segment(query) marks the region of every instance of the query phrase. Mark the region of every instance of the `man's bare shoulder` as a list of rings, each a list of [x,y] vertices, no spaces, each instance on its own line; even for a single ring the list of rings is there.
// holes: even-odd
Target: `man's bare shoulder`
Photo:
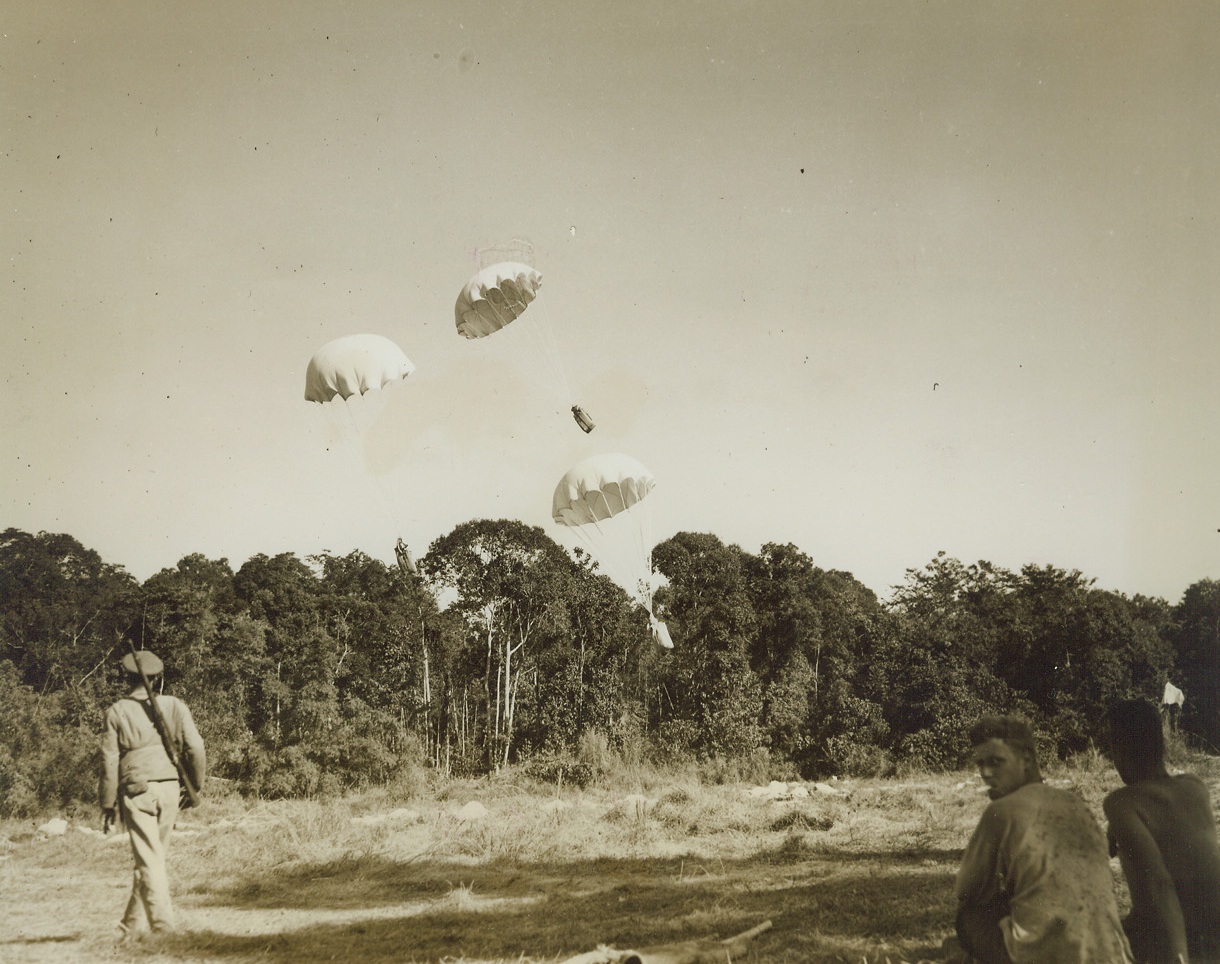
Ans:
[[[1210,796],[1207,786],[1200,778],[1192,774],[1180,774],[1161,778],[1141,781],[1115,789],[1103,799],[1103,811],[1111,818],[1131,811],[1142,812],[1149,806],[1168,807],[1172,809],[1209,809]]]
[[[1137,785],[1129,785],[1117,789],[1107,794],[1103,801],[1103,811],[1109,819],[1113,819],[1115,815],[1136,809],[1139,801],[1145,797]]]
[[[1049,811],[1058,812],[1087,812],[1087,807],[1079,796],[1071,791],[1054,787],[1040,781],[1029,783],[1006,795],[990,802],[983,816],[1022,819],[1035,818]]]

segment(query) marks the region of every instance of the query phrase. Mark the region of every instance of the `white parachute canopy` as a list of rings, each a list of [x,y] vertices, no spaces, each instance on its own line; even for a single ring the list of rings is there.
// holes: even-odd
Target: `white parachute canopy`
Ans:
[[[326,413],[333,428],[344,440],[345,446],[354,451],[363,449],[367,433],[384,406],[388,390],[414,372],[415,366],[396,343],[385,337],[373,334],[359,334],[341,337],[328,342],[316,351],[307,365],[304,399],[316,404]]]
[[[323,404],[338,397],[345,401],[353,395],[362,395],[407,377],[414,371],[415,366],[395,343],[389,339],[375,334],[359,334],[339,338],[325,344],[315,352],[308,365],[306,375],[305,400]]]
[[[455,306],[455,322],[458,333],[467,339],[482,338],[499,331],[520,317],[535,298],[542,281],[541,273],[531,266],[518,262],[501,262],[487,267],[476,273],[460,291]]]
[[[649,614],[654,637],[663,647],[672,648],[673,644],[666,626],[652,612],[653,576],[651,559],[652,537],[652,506],[648,497],[657,483],[652,473],[634,458],[619,454],[602,454],[581,461],[566,472],[555,489],[552,505],[552,515],[555,522],[568,527],[582,543],[604,573],[644,606]]]

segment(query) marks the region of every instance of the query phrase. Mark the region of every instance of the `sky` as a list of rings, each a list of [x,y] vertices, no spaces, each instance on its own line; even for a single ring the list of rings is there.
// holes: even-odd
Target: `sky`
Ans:
[[[1105,589],[1177,600],[1191,583],[1220,576],[1220,9],[1212,2],[856,2],[717,0],[686,4],[436,0],[18,1],[7,9],[0,44],[3,317],[0,323],[0,526],[69,534],[142,580],[194,552],[238,566],[255,554],[364,552],[389,563],[400,534],[416,554],[470,518],[516,518],[566,541],[551,517],[551,492],[569,465],[602,451],[629,454],[654,472],[653,538],[707,531],[752,553],[767,543],[792,543],[823,568],[849,571],[882,597],[941,551],[966,562],[1075,568]],[[414,374],[339,413],[303,400],[305,366],[323,342],[357,332],[389,337],[415,362]],[[508,250],[523,250],[544,278],[539,298],[513,327],[475,342],[456,334],[453,307],[460,288],[482,264]],[[598,425],[586,436],[567,411],[579,403]]]

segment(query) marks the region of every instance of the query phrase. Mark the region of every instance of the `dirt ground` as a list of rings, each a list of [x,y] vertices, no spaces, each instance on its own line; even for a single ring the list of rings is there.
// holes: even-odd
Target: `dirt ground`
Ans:
[[[917,960],[937,949],[904,936],[944,929],[949,862],[925,860],[899,866],[882,860],[835,861],[807,857],[684,866],[681,861],[619,861],[609,865],[583,863],[532,868],[517,873],[473,868],[420,868],[410,882],[390,868],[366,868],[357,878],[334,872],[327,888],[309,887],[309,900],[296,900],[291,874],[257,897],[200,889],[178,897],[182,934],[137,945],[117,944],[115,923],[126,897],[128,882],[113,868],[89,861],[82,866],[39,867],[20,859],[6,872],[4,902],[9,909],[0,941],[0,959],[18,964],[71,964],[95,961],[272,961],[555,960],[605,944],[624,948],[711,935],[727,937],[769,919],[774,928],[753,941],[750,959],[782,961]],[[897,914],[891,905],[883,928],[874,928],[869,909],[886,904],[904,906]],[[556,920],[570,924],[562,943],[553,937]],[[445,890],[458,877],[458,891]]]
[[[586,801],[563,814],[537,815],[535,800],[488,801],[493,817],[501,810],[501,831],[459,823],[451,816],[457,802],[438,801],[404,825],[347,829],[353,820],[310,829],[298,813],[277,818],[274,833],[295,843],[295,850],[267,843],[272,830],[244,828],[203,808],[177,831],[171,846],[171,875],[181,930],[167,937],[119,944],[117,924],[130,888],[130,858],[124,838],[73,826],[60,837],[19,830],[0,840],[0,961],[16,964],[73,964],[98,961],[191,962],[440,961],[445,962],[556,961],[606,945],[624,949],[710,936],[729,937],[769,919],[773,927],[750,942],[750,961],[908,963],[935,958],[951,926],[950,889],[965,831],[977,808],[973,789],[957,794],[961,818],[929,832],[927,812],[901,823],[902,800],[876,808],[866,801],[757,806],[703,799],[681,803],[624,819],[608,800]],[[314,847],[311,836],[336,838],[331,849]]]
[[[897,780],[845,781],[836,785],[706,786],[679,778],[628,790],[599,787],[585,791],[500,781],[450,781],[400,799],[385,789],[342,800],[250,803],[214,784],[202,809],[182,814],[171,845],[170,870],[180,929],[164,939],[119,943],[117,925],[130,889],[131,859],[125,835],[101,836],[92,812],[57,835],[39,831],[36,822],[0,822],[0,961],[4,964],[75,964],[118,961],[176,964],[263,962],[293,964],[329,961],[553,964],[604,945],[624,949],[711,937],[728,938],[769,920],[773,926],[750,942],[749,961],[870,964],[935,961],[952,927],[951,883],[964,846],[986,802],[976,775],[961,773]],[[1047,782],[1078,791],[1100,822],[1102,798],[1120,782],[1101,757],[1049,773]],[[1220,756],[1191,759],[1220,809]],[[1117,859],[1111,861],[1120,910],[1128,900]]]

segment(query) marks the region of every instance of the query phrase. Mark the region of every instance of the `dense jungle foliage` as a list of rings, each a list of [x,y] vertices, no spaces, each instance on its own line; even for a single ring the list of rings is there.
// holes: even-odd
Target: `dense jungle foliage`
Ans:
[[[664,651],[653,642],[646,614],[584,555],[571,556],[540,529],[509,520],[474,520],[437,539],[420,562],[421,581],[357,552],[344,556],[256,555],[234,572],[227,560],[191,555],[141,583],[68,535],[6,530],[0,537],[0,816],[18,816],[92,801],[96,785],[98,736],[105,707],[123,691],[118,661],[131,642],[164,657],[166,690],[187,699],[208,745],[210,769],[245,793],[265,797],[321,795],[407,779],[425,765],[447,774],[475,775],[517,762],[543,778],[580,783],[593,778],[599,754],[656,761],[698,759],[711,771],[812,777],[947,768],[961,763],[963,730],[982,712],[1015,711],[1033,719],[1048,750],[1064,755],[1102,743],[1105,710],[1113,700],[1134,695],[1158,700],[1167,678],[1188,694],[1180,725],[1194,743],[1213,752],[1220,743],[1220,580],[1192,584],[1178,603],[1099,590],[1081,572],[1029,565],[1016,572],[939,555],[881,599],[847,573],[822,569],[793,545],[767,544],[755,556],[706,533],[681,532],[654,548],[654,564],[666,580],[655,601],[677,645]]]

